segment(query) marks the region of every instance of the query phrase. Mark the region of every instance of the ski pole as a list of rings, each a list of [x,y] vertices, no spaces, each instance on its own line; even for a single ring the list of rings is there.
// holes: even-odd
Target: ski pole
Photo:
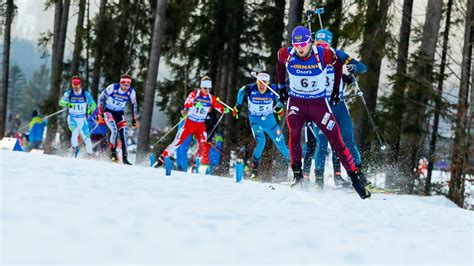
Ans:
[[[164,135],[154,143],[151,145],[153,146],[157,144],[173,131],[182,121],[186,119],[187,115],[187,114],[179,120],[178,123],[177,123],[170,129],[164,134],[166,135]]]
[[[268,85],[260,79],[257,77],[259,76],[257,76],[255,71],[253,71],[252,70],[251,75],[254,77],[266,86],[267,88],[268,89],[276,95],[277,95],[278,98],[280,98],[280,95]],[[277,109],[278,105],[275,105],[273,109],[274,112]]]
[[[259,78],[258,77],[255,71],[253,71],[252,70],[251,75],[254,77],[262,83],[265,84],[265,85],[267,88],[268,89],[280,98],[280,95],[267,84],[264,82]]]
[[[66,108],[64,109],[62,109],[54,113],[49,115],[42,118],[41,120],[44,121],[44,120],[59,114],[65,111],[66,110],[68,109]],[[23,129],[28,127],[30,125],[28,124],[26,125],[21,127],[17,130],[19,131]]]
[[[346,96],[343,97],[343,100],[349,99],[361,96],[364,94],[361,92],[357,92],[357,93],[352,95]]]
[[[363,95],[363,92],[359,86],[358,82],[355,78],[354,74],[352,74],[352,77],[356,86],[358,92],[357,93],[358,97],[359,95],[361,99],[364,107],[369,117],[369,119],[376,133],[376,135],[380,145],[380,148],[382,151],[386,149],[386,147],[383,143],[379,130],[375,123],[371,114],[368,108],[367,104]]]
[[[221,101],[219,97],[217,97],[216,100],[223,105],[229,109],[231,110],[234,109],[227,104]]]
[[[220,117],[213,128],[208,136],[207,140],[205,141],[208,142],[209,142],[212,136],[212,135],[217,128],[217,127],[222,120],[225,114],[226,113],[222,113]]]
[[[318,16],[320,24],[321,29],[323,29],[322,19],[321,18],[321,14],[325,13],[324,12],[324,7],[320,8],[319,8],[315,10],[314,9],[314,14],[315,12]]]
[[[306,11],[307,21],[308,28],[311,32],[311,25],[312,21],[311,16],[313,13],[313,11],[312,10],[308,10]]]
[[[216,149],[223,157],[227,155],[226,154],[218,148],[217,147],[216,145],[210,142],[207,142],[210,146]]]

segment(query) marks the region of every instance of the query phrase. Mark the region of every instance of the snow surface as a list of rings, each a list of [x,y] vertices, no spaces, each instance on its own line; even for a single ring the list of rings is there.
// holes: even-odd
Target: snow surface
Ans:
[[[473,212],[461,209],[441,196],[425,197],[376,194],[369,200],[360,200],[356,194],[328,188],[325,192],[310,192],[291,189],[287,186],[271,184],[251,182],[236,183],[229,178],[174,172],[167,178],[163,169],[121,165],[107,162],[18,152],[0,151],[1,185],[0,222],[0,264],[27,263],[50,265],[54,263],[94,264],[167,263],[208,263],[227,264],[231,263],[312,264],[358,263],[401,264],[473,264]]]

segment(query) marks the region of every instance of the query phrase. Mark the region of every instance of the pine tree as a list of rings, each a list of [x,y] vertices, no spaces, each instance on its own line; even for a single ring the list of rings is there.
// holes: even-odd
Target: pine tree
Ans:
[[[433,78],[433,67],[437,41],[442,11],[442,1],[430,0],[427,6],[426,18],[421,39],[421,46],[414,58],[414,63],[412,73],[412,77],[406,96],[407,100],[416,104],[408,104],[403,121],[403,129],[404,133],[402,142],[407,148],[407,152],[403,157],[402,164],[404,167],[403,172],[404,176],[409,178],[407,189],[408,193],[413,193],[416,175],[413,171],[417,166],[423,139],[426,133],[425,126],[427,120],[426,103],[432,99],[433,92],[432,88]]]
[[[361,61],[365,63],[371,74],[361,75],[359,82],[361,88],[364,92],[364,96],[369,110],[373,115],[376,109],[381,65],[382,60],[386,53],[386,46],[388,38],[387,27],[389,19],[388,11],[391,1],[387,0],[368,0],[365,6],[360,7],[366,9],[365,14],[365,21],[363,31],[363,39],[360,47]],[[362,105],[361,101],[357,101],[354,107],[351,111],[352,116],[356,122],[355,129],[359,134],[356,134],[361,152],[368,152],[370,149],[370,140],[374,131],[370,122],[367,117],[366,111]]]
[[[20,108],[21,103],[23,100],[22,96],[26,86],[27,82],[25,75],[23,74],[21,70],[17,65],[12,65],[9,76],[9,81],[8,100],[7,107],[8,105],[7,114],[8,117],[13,116],[20,115],[23,121],[28,118],[23,112]]]
[[[99,89],[99,84],[103,59],[104,47],[103,43],[105,43],[106,39],[105,29],[106,17],[105,15],[106,11],[107,0],[100,0],[99,11],[96,18],[95,27],[95,31],[96,37],[92,45],[94,50],[93,54],[94,58],[94,64],[92,74],[91,93],[93,98],[97,101]]]
[[[165,14],[167,2],[166,0],[157,0],[157,6],[153,34],[153,38],[150,55],[150,60],[147,75],[144,104],[142,106],[142,116],[140,122],[140,126],[138,139],[137,156],[136,162],[140,162],[144,160],[148,150],[149,137],[151,126],[151,122],[154,106],[155,92],[156,82],[161,53],[161,46],[165,24]]]
[[[471,0],[467,0],[463,50],[462,54],[461,77],[459,95],[459,100],[455,122],[455,133],[452,153],[451,176],[449,184],[449,190],[448,197],[460,207],[464,207],[465,193],[465,181],[468,170],[469,146],[469,137],[467,133],[469,128],[468,119],[468,102],[469,88],[472,88],[472,84],[469,84],[469,77],[472,64],[472,51],[474,40],[474,1]]]
[[[10,51],[11,25],[13,20],[16,7],[13,0],[8,0],[4,3],[2,3],[2,16],[5,15],[4,36],[3,56],[2,67],[3,71],[2,76],[2,80],[0,92],[0,101],[1,105],[0,110],[0,138],[4,137],[6,127],[6,123],[8,91],[8,87],[10,64]]]
[[[434,108],[434,116],[431,135],[429,149],[428,158],[427,177],[425,182],[424,193],[426,195],[430,195],[431,187],[431,178],[435,160],[435,154],[438,135],[438,131],[439,121],[441,113],[441,109],[443,108],[442,97],[443,87],[443,83],[445,79],[445,70],[447,62],[447,54],[448,50],[449,34],[451,22],[451,15],[453,2],[452,0],[448,0],[446,14],[446,18],[445,27],[443,35],[443,40],[441,60],[438,78],[437,92],[434,96],[435,107]]]
[[[70,74],[73,75],[79,75],[79,69],[81,57],[81,53],[83,48],[84,30],[84,19],[86,7],[86,0],[79,0],[78,6],[79,8],[77,21],[75,33],[74,49],[71,63]]]
[[[51,66],[51,83],[50,94],[43,106],[43,113],[48,114],[56,112],[59,108],[58,103],[61,90],[61,84],[63,65],[63,61],[67,29],[70,0],[57,0],[55,3],[55,16],[54,20],[53,43]],[[45,153],[53,153],[54,149],[53,141],[57,130],[57,117],[53,116],[49,120],[47,127],[47,132],[45,142]]]

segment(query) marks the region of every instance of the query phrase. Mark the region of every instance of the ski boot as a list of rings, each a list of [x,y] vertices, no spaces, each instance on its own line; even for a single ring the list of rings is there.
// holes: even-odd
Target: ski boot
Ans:
[[[324,189],[324,170],[319,170],[315,169],[315,184],[316,188],[321,190]]]
[[[153,166],[154,168],[158,168],[164,164],[164,156],[162,155],[160,155],[156,161]]]
[[[128,165],[132,165],[128,160],[128,154],[126,153],[124,153],[122,159],[123,164]]]
[[[77,157],[79,153],[80,148],[78,147],[72,147],[72,152],[74,157],[77,158]]]
[[[294,175],[291,185],[292,188],[298,185],[301,186],[302,186],[302,182],[304,179],[301,167],[301,163],[297,163],[297,164],[292,165],[293,177]]]
[[[342,177],[340,172],[335,172],[334,175],[334,182],[336,187],[340,187],[347,188],[351,187],[351,183],[347,181],[343,178]]]
[[[366,180],[365,175],[359,170],[361,169],[356,169],[356,171],[352,172],[349,173],[352,183],[352,185],[361,198],[361,199],[370,198],[371,194],[366,188]]]
[[[252,160],[251,169],[251,174],[250,179],[254,181],[258,181],[259,179],[258,173],[259,161],[258,161],[254,159]]]
[[[115,149],[112,149],[111,152],[110,157],[112,162],[118,162],[118,160],[117,155]]]

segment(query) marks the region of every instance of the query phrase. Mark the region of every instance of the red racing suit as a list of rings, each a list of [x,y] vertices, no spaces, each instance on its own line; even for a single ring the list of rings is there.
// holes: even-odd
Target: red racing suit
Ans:
[[[184,141],[189,135],[194,134],[195,138],[198,142],[199,148],[196,157],[201,157],[201,164],[209,164],[209,159],[208,154],[210,146],[207,142],[207,136],[205,124],[205,120],[207,115],[213,108],[222,113],[224,112],[224,107],[219,103],[214,95],[208,94],[204,94],[198,91],[193,91],[188,96],[184,104],[184,106],[188,111],[184,124],[178,131],[172,143],[166,148],[162,154],[163,158],[175,153],[174,152]]]

